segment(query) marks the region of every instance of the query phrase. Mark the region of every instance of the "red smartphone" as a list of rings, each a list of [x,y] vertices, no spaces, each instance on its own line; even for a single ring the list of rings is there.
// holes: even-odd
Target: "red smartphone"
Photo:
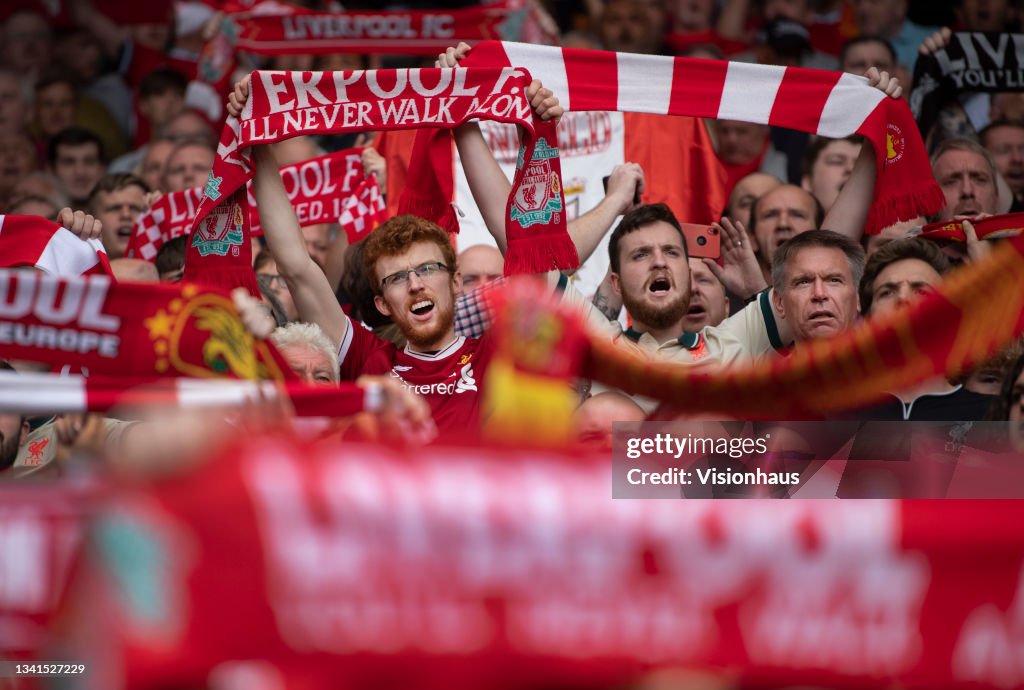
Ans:
[[[689,257],[719,259],[721,251],[721,239],[719,230],[715,226],[687,223],[680,223],[685,239]]]

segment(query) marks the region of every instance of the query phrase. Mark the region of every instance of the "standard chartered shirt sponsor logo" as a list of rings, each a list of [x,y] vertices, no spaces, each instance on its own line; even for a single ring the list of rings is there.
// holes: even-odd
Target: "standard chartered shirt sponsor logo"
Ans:
[[[397,378],[405,389],[420,395],[448,395],[459,394],[470,391],[474,392],[478,391],[471,363],[460,368],[459,379],[455,381],[426,384],[410,384],[398,373],[399,368],[405,371],[406,367],[394,366],[390,375]],[[454,373],[448,376],[453,377]]]

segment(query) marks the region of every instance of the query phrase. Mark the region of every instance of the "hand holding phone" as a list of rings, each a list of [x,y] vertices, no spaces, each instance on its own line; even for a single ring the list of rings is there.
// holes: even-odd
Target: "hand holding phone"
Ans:
[[[721,254],[721,236],[718,228],[711,225],[707,225],[687,223],[681,223],[681,228],[685,237],[689,256],[695,258],[701,258],[718,259]]]
[[[617,174],[622,178],[623,176],[628,181],[631,176],[633,179],[633,193],[631,206],[637,206],[643,203],[641,198],[644,185],[643,170],[638,164],[632,163],[625,163],[615,167],[611,175],[606,176],[602,179],[604,191],[606,196],[608,195],[611,178]]]

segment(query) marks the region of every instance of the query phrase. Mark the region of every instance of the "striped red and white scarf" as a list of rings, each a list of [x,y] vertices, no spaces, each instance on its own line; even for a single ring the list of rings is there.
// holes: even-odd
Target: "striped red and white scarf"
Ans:
[[[0,215],[0,268],[33,267],[51,275],[69,277],[83,275],[112,275],[106,252],[100,240],[84,240],[60,225],[38,216],[24,215]]]
[[[286,193],[293,206],[301,226],[340,222],[348,235],[350,243],[360,240],[363,232],[386,220],[385,206],[375,178],[364,178],[361,157],[362,147],[343,150],[284,167],[280,170]],[[136,220],[126,255],[152,261],[163,244],[190,231],[203,191],[202,186],[164,195]],[[251,234],[255,236],[262,235],[251,182],[246,186]]]
[[[868,85],[866,79],[851,74],[802,68],[552,47],[490,40],[476,45],[463,63],[466,67],[523,67],[554,91],[567,111],[622,111],[735,120],[788,128],[834,138],[857,134],[867,137],[875,150],[878,175],[866,232],[875,233],[895,222],[938,211],[944,204],[944,196],[933,178],[926,152],[909,108],[903,100],[887,98],[883,92]]]

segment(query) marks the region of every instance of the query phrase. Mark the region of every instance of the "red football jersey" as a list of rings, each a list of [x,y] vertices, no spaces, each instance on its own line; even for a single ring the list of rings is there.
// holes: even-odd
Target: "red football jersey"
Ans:
[[[369,330],[349,319],[350,326],[339,349],[339,358],[342,380],[353,380],[362,375],[389,375],[398,379],[403,386],[424,397],[430,406],[435,424],[441,434],[475,435],[479,427],[481,397],[480,390],[482,381],[493,354],[492,339],[485,335],[479,339],[460,336],[442,350],[432,354],[411,351],[408,347],[400,349],[390,342],[380,339]]]

